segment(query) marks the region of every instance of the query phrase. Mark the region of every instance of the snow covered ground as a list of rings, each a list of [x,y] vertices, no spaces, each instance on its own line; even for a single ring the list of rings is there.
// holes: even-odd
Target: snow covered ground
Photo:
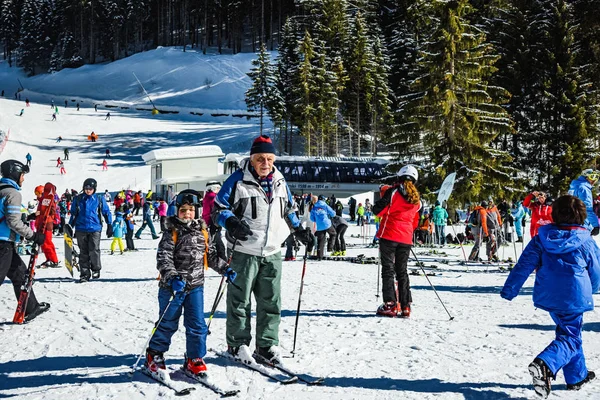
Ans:
[[[436,276],[429,277],[454,319],[450,320],[424,275],[411,277],[413,293],[413,314],[409,320],[376,318],[377,265],[329,261],[307,261],[296,357],[285,359],[290,366],[327,379],[322,387],[309,387],[303,384],[278,385],[257,374],[208,354],[206,360],[211,374],[217,382],[240,390],[239,399],[522,399],[535,398],[526,366],[552,340],[554,325],[546,312],[534,308],[531,301],[533,278],[529,279],[519,297],[509,304],[498,295],[507,274],[490,267],[451,270],[442,264]],[[143,347],[157,317],[156,244],[146,232],[136,244],[140,252],[109,256],[110,239],[102,238],[102,278],[84,285],[76,284],[64,268],[38,270],[35,291],[40,301],[51,302],[52,308],[29,325],[17,326],[11,323],[16,303],[8,280],[0,289],[0,396],[24,399],[137,399],[174,398],[173,393],[138,373],[131,380],[126,373]],[[21,118],[17,116],[24,103],[0,98],[0,129],[10,130],[10,139],[0,159],[17,158],[23,160],[27,151],[33,155],[32,173],[27,176],[23,191],[25,201],[32,199],[34,186],[52,180],[62,192],[66,188],[78,188],[89,175],[99,180],[99,190],[148,189],[150,172],[138,156],[149,150],[163,146],[217,144],[226,152],[247,150],[258,129],[254,121],[223,117],[171,115],[155,117],[131,110],[111,111],[112,119],[104,122],[104,112],[95,113],[87,102],[78,113],[72,105],[61,109],[57,122],[51,122],[49,105],[33,103]],[[282,300],[281,347],[290,354],[303,261],[284,262]],[[600,325],[597,311],[585,315],[584,346],[590,370],[600,369]],[[551,397],[565,399],[600,399],[595,382],[581,392],[567,392],[560,373]],[[208,346],[219,349],[226,348],[224,303],[213,320]],[[182,327],[175,337],[166,359],[172,367],[182,363],[186,336]],[[349,237],[361,230],[353,225],[348,230],[349,255],[375,256],[378,250],[361,247],[363,239]],[[206,312],[210,310],[220,279],[210,270],[205,288]],[[70,160],[66,162],[67,175],[59,176],[55,161],[66,146],[72,150]],[[199,386],[189,398],[217,398],[211,392]],[[106,146],[111,148],[108,173],[99,171]],[[459,248],[443,248],[449,258],[457,260],[463,256]],[[92,130],[100,135],[97,144],[85,141]],[[62,238],[54,238],[61,261],[63,257]],[[505,257],[514,257],[512,247],[504,247]],[[64,138],[62,144],[54,143],[59,134]],[[183,388],[191,382],[178,382]]]

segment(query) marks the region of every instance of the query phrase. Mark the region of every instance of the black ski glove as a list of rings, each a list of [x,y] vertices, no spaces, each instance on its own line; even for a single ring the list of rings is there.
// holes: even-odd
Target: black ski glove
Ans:
[[[253,234],[247,223],[244,221],[240,221],[237,217],[233,216],[228,218],[225,222],[225,227],[228,232],[232,236],[236,239],[242,241],[246,241],[248,238],[248,236],[252,236]]]
[[[35,243],[39,245],[41,245],[44,243],[45,239],[45,235],[40,232],[34,232],[33,236],[29,239],[31,240]]]
[[[107,227],[107,229],[106,234],[108,238],[111,238],[113,235],[113,229],[112,225],[109,224]]]
[[[31,213],[30,215],[29,213],[27,217],[26,220],[27,221],[29,222],[35,220],[37,216],[36,213]]]
[[[592,231],[591,230],[591,235],[594,236],[598,235],[600,232],[600,227],[594,227]]]
[[[297,240],[304,245],[307,245],[311,240],[310,229],[304,229],[300,226],[296,228],[295,229],[293,233],[293,234],[296,239]]]
[[[490,240],[489,236],[484,236],[483,239],[483,243],[488,243]]]

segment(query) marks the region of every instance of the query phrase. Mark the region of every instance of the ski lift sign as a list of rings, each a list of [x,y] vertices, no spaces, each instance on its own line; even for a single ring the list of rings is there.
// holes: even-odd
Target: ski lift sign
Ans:
[[[442,204],[448,200],[450,196],[453,189],[453,186],[455,181],[456,173],[450,173],[445,179],[438,193],[438,197],[437,200]]]

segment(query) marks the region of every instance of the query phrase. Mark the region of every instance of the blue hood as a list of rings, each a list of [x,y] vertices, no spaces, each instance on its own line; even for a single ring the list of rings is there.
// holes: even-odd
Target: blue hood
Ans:
[[[568,229],[560,229],[555,223],[539,227],[538,235],[541,243],[545,250],[554,254],[560,254],[571,253],[580,247],[591,237],[590,232],[585,227],[577,225],[562,225],[561,227]]]

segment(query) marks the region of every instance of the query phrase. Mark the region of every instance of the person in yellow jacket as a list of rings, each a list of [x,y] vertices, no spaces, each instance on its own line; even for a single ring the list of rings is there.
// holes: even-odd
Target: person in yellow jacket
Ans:
[[[358,218],[357,219],[357,226],[360,226],[364,224],[364,221],[365,209],[361,202],[358,205],[357,214]]]

